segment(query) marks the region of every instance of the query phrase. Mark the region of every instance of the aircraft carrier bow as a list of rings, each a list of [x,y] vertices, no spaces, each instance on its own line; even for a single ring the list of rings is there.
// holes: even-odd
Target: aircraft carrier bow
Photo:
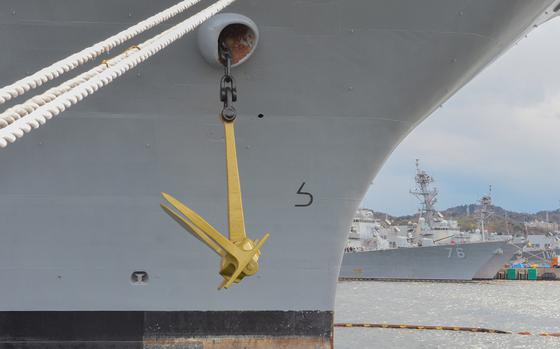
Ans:
[[[53,96],[46,95],[8,113],[0,127],[0,347],[31,348],[333,348],[333,314],[336,283],[350,222],[371,181],[398,143],[428,115],[535,26],[558,14],[558,0],[237,0],[225,10],[229,15],[214,18],[215,1],[200,1],[187,11],[170,14],[162,24],[145,27],[141,34],[78,59],[66,77],[89,73],[63,87]],[[179,0],[3,0],[0,6],[0,86],[8,85],[173,6]],[[3,111],[60,84],[60,67],[1,96]],[[212,9],[159,37],[158,33],[207,8]],[[233,42],[229,59],[221,45],[242,31],[244,41]],[[229,73],[221,66],[231,58]]]

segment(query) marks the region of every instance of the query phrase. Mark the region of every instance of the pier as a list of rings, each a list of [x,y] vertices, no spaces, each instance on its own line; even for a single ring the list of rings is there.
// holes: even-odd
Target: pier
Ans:
[[[496,279],[509,280],[520,280],[543,281],[560,281],[560,268],[542,267],[536,268],[505,268],[501,270],[497,273]]]

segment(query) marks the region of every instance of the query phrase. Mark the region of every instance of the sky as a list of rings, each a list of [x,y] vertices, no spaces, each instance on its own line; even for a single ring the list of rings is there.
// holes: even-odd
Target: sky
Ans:
[[[439,191],[437,208],[441,210],[458,205],[476,202],[492,186],[492,195],[494,204],[510,210],[533,213],[542,210],[552,210],[560,208],[560,18],[556,18],[536,29],[479,75],[413,131],[396,149],[377,176],[364,199],[362,206],[395,215],[413,214],[418,211],[418,202],[408,191],[414,187],[415,159],[420,159],[420,166],[434,177]]]

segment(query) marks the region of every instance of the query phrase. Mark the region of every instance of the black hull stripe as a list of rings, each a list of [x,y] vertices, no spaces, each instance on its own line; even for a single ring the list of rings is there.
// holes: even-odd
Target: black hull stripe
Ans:
[[[2,348],[20,348],[21,343],[25,343],[24,348],[62,348],[68,346],[57,346],[59,342],[78,342],[80,348],[111,348],[119,342],[118,348],[135,348],[147,338],[161,337],[180,338],[189,338],[223,336],[297,336],[330,338],[332,334],[333,312],[317,311],[203,311],[152,312],[132,311],[31,311],[29,312],[0,312],[0,344]]]
[[[143,342],[85,342],[81,341],[77,342],[67,341],[32,342],[23,342],[20,341],[16,342],[0,342],[0,349],[145,349]]]

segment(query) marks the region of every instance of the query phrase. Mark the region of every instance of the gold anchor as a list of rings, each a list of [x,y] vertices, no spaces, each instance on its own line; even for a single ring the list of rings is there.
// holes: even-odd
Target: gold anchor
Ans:
[[[175,198],[168,194],[162,193],[163,198],[180,213],[176,212],[164,204],[159,204],[167,214],[197,238],[204,243],[221,257],[221,264],[219,273],[224,279],[217,289],[228,288],[234,283],[239,283],[244,277],[254,275],[259,269],[258,259],[261,253],[260,249],[270,236],[267,232],[261,239],[252,240],[248,238],[246,234],[236,148],[234,122],[236,115],[235,109],[230,103],[236,99],[234,82],[229,72],[231,58],[226,56],[227,63],[226,74],[222,80],[222,85],[231,84],[225,88],[224,109],[221,114],[225,133],[228,205],[229,239],[220,233],[198,214]]]

